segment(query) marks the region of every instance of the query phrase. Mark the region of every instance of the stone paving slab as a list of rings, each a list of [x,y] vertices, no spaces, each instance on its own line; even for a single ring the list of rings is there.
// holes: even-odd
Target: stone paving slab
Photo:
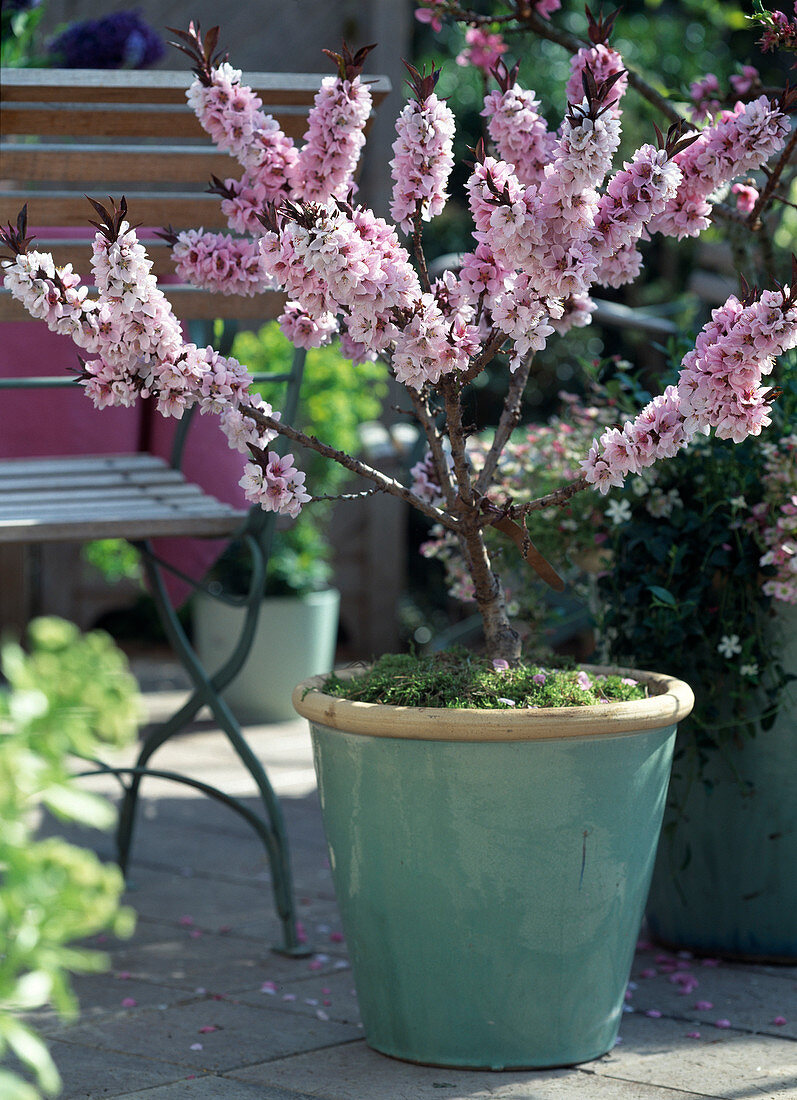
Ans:
[[[60,1039],[48,1038],[48,1046],[62,1077],[64,1089],[57,1100],[96,1100],[133,1095],[148,1096],[151,1088],[162,1085],[169,1088],[173,1083],[183,1081],[190,1070],[170,1063],[132,1055],[122,1051],[91,1048]]]
[[[189,1077],[181,1081],[147,1090],[137,1094],[141,1100],[310,1100],[306,1095],[267,1086],[251,1085],[215,1075],[204,1075],[200,1077]]]
[[[282,1010],[325,1018],[361,1027],[359,1010],[350,970],[329,972],[281,980],[267,979],[256,988],[237,993],[235,999],[240,1003],[259,1005],[271,1003]]]
[[[717,965],[707,966],[705,960],[681,958],[654,949],[637,953],[632,971],[632,982],[636,985],[629,1002],[638,1013],[655,1012],[694,1023],[699,1031],[701,1026],[713,1030],[716,1020],[728,1020],[734,1028],[797,1041],[797,967],[761,967],[756,969],[715,960],[707,960]],[[774,1024],[776,1017],[785,1020],[784,1024]],[[671,967],[677,965],[677,970],[669,972]],[[713,1007],[699,1007],[708,1004]]]
[[[309,1056],[302,1056],[232,1072],[231,1077],[264,1085],[275,1085],[323,1100],[487,1100],[589,1100],[702,1100],[703,1094],[670,1086],[665,1089],[596,1075],[590,1070],[577,1069],[510,1073],[472,1072],[417,1066],[391,1059],[372,1051],[364,1041],[328,1049]]]
[[[733,1100],[749,1097],[765,1097],[769,1100],[793,1100],[797,1094],[797,1044],[731,1029],[699,1028],[700,1039],[690,1039],[687,1034],[694,1029],[680,1020],[652,1019],[636,1013],[625,1017],[621,1031],[622,1044],[610,1054],[592,1064],[597,1075],[667,1088],[693,1090],[701,1095]]]
[[[205,996],[160,1009],[131,1009],[106,1017],[102,1021],[76,1025],[56,1036],[84,1049],[84,1054],[94,1050],[120,1052],[185,1067],[187,1072],[223,1072],[358,1039],[362,1033],[357,1027],[298,1013],[290,1013]],[[96,1088],[102,1079],[95,1078],[93,1083]],[[130,1092],[135,1081],[129,1080]]]
[[[267,941],[243,940],[230,936],[207,935],[191,940],[184,935],[141,945],[134,944],[114,953],[114,969],[129,972],[137,980],[155,983],[160,982],[191,992],[201,988],[227,994],[251,990],[268,980],[284,983],[311,979],[320,975],[333,973],[348,964],[341,954],[325,953],[304,959],[287,957],[271,951]]]

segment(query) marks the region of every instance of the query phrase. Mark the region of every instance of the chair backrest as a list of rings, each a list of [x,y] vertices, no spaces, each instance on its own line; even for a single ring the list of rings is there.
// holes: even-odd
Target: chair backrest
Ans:
[[[242,169],[233,158],[216,150],[186,102],[185,93],[193,78],[189,72],[3,69],[0,108],[0,223],[15,222],[19,209],[28,202],[29,223],[39,249],[53,253],[57,264],[71,262],[84,278],[90,267],[90,237],[86,232],[89,218],[95,216],[86,198],[126,197],[132,221],[144,227],[138,231],[159,277],[174,276],[169,246],[152,231],[171,223],[176,228],[227,229],[218,196],[205,191],[211,176],[240,178]],[[299,141],[306,130],[306,117],[323,77],[315,74],[245,73],[242,80],[253,88],[286,134]],[[217,295],[174,282],[163,287],[178,317],[185,320],[224,318],[263,322],[280,314],[284,298],[276,293],[249,298]],[[0,321],[30,320],[25,310],[4,291],[0,295]],[[391,88],[387,78],[376,78],[370,85],[375,105],[380,102]]]

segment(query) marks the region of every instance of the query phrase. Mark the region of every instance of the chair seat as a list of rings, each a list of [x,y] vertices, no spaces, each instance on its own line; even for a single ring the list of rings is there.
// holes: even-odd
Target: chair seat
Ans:
[[[242,526],[248,513],[218,501],[155,455],[139,454],[13,459],[0,461],[0,543],[82,540],[117,537],[135,540],[172,536],[205,537],[229,535]]]

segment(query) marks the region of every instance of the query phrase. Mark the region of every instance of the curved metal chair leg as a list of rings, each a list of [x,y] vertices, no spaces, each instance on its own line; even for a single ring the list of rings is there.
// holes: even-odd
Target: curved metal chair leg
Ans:
[[[246,654],[256,623],[258,607],[252,598],[243,632],[250,638],[242,636],[231,659],[211,679],[204,670],[186,636],[167,595],[161,571],[149,546],[144,544],[144,563],[151,589],[169,639],[194,683],[194,691],[189,699],[169,721],[158,726],[146,737],[124,793],[117,832],[117,844],[120,867],[125,871],[129,861],[141,780],[145,774],[154,774],[146,766],[153,753],[178,730],[191,720],[203,705],[209,706],[219,727],[224,731],[232,747],[255,782],[266,817],[256,829],[265,843],[270,863],[275,906],[283,927],[284,944],[281,950],[290,955],[308,954],[311,949],[299,944],[296,929],[296,915],[288,843],[281,807],[265,771],[243,736],[240,726],[218,691],[235,675]],[[256,563],[253,593],[262,590],[262,554]],[[239,801],[217,792],[223,802],[245,809]],[[197,782],[186,779],[192,785],[197,786]]]

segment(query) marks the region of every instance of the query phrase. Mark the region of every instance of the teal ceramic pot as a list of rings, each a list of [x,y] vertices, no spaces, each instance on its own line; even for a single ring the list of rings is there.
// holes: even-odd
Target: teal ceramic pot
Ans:
[[[681,682],[645,673],[630,673],[651,683],[652,698],[638,702],[579,708],[496,712],[388,707],[343,701],[321,693],[322,677],[299,685],[293,696],[297,711],[310,720],[320,795],[334,880],[368,1044],[382,1053],[410,1061],[449,1067],[499,1069],[566,1066],[596,1058],[614,1046],[664,809],[676,724],[692,707],[691,691]]]
[[[797,686],[794,682],[785,690],[782,708],[773,727],[743,738],[712,758],[702,771],[687,753],[674,767],[665,825],[651,889],[647,915],[650,933],[665,944],[702,953],[747,960],[797,963]],[[797,608],[784,608],[779,615],[783,641],[782,663],[797,676]]]

